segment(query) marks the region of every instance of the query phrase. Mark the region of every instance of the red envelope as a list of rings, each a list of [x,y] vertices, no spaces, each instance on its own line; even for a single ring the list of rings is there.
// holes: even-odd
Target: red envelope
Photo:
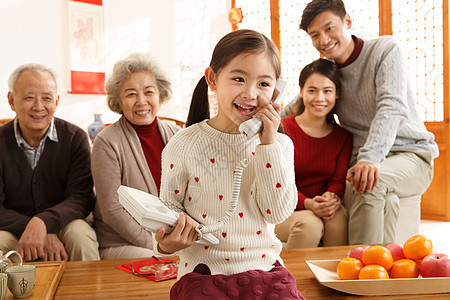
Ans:
[[[159,259],[161,258],[152,257],[153,258],[138,261],[117,266],[116,268],[127,272],[156,282],[171,279],[177,277],[178,265],[178,260]]]

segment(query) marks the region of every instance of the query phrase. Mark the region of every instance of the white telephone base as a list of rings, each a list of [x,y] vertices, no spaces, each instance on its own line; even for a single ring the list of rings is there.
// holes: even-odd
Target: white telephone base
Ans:
[[[166,233],[172,232],[176,225],[179,215],[182,210],[173,205],[166,202],[154,195],[129,187],[121,185],[117,191],[120,203],[141,226],[152,232],[156,232],[159,228],[163,227]],[[210,233],[205,233],[197,242],[205,245],[218,244],[219,240],[215,236]]]

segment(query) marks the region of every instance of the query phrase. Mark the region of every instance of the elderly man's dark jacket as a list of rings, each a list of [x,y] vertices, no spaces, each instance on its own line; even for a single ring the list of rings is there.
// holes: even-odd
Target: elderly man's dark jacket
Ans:
[[[90,168],[90,147],[86,133],[80,128],[59,118],[53,118],[58,136],[58,143],[47,138],[43,152],[34,170],[33,171],[23,151],[18,145],[15,138],[13,122],[9,122],[0,128],[0,230],[6,230],[20,237],[29,221],[33,216],[37,216],[43,220],[47,227],[47,233],[56,233],[63,228],[70,222],[75,219],[85,218],[92,210],[95,204],[95,199],[93,191],[93,183]]]

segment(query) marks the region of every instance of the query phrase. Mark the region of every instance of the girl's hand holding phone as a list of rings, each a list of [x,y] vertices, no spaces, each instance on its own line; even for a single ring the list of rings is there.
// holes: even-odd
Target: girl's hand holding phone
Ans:
[[[191,218],[185,214],[180,213],[178,221],[176,226],[174,230],[169,234],[165,234],[165,230],[161,227],[155,234],[155,239],[158,243],[158,249],[161,253],[168,254],[174,253],[190,246],[195,242],[198,236],[198,232],[195,230],[197,223]]]
[[[262,129],[259,134],[261,145],[266,145],[274,143],[277,131],[281,121],[281,118],[279,114],[281,111],[281,104],[273,102],[267,105],[257,112],[254,117],[261,119],[263,125]]]

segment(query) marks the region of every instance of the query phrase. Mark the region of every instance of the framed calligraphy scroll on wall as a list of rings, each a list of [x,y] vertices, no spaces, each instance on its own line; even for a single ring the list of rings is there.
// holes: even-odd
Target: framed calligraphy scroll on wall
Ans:
[[[105,65],[104,42],[104,26],[102,0],[68,0],[69,24],[70,58],[71,82],[71,92],[75,94],[105,94],[104,86],[105,80]]]

